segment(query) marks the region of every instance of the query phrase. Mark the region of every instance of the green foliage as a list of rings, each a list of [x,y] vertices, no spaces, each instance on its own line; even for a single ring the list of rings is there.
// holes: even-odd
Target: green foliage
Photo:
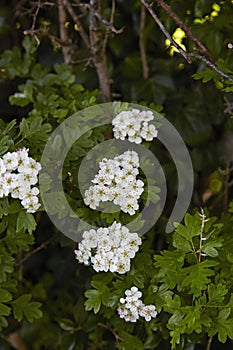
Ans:
[[[22,319],[24,314],[26,318],[27,318],[29,322],[31,322],[35,319],[41,318],[42,317],[42,313],[40,309],[41,303],[36,302],[32,302],[30,301],[32,296],[31,294],[24,294],[12,302],[11,303],[12,308],[14,317],[20,322]]]
[[[116,273],[94,273],[91,267],[78,264],[74,257],[75,244],[57,232],[43,212],[43,207],[34,215],[26,212],[18,201],[10,197],[0,199],[0,337],[0,349],[9,350],[9,334],[18,330],[29,348],[58,350],[85,349],[133,350],[148,349],[206,349],[208,341],[213,340],[211,349],[231,349],[233,337],[233,242],[232,227],[233,223],[232,180],[232,122],[231,124],[233,83],[203,61],[194,60],[190,65],[177,53],[165,47],[165,38],[148,13],[143,24],[140,2],[116,0],[114,27],[124,29],[121,35],[108,35],[107,56],[112,92],[123,101],[134,101],[165,114],[179,132],[190,149],[194,170],[195,184],[193,200],[183,222],[175,225],[175,232],[165,235],[164,226],[170,213],[177,189],[176,173],[169,154],[163,145],[146,143],[162,164],[167,180],[168,196],[163,214],[157,224],[143,238],[143,243],[132,262],[130,271],[122,276]],[[21,47],[15,47],[2,53],[0,61],[2,96],[2,117],[0,121],[0,157],[23,146],[30,149],[30,155],[39,161],[45,144],[53,130],[73,113],[100,102],[96,73],[90,61],[83,63],[90,54],[81,41],[79,31],[73,31],[70,18],[66,25],[78,63],[61,64],[60,39],[56,42],[57,22],[57,6],[48,7],[43,3],[37,15],[36,23],[39,27],[32,38],[26,35],[21,42]],[[58,136],[51,146],[51,154],[64,150],[73,134],[86,131],[75,143],[68,152],[62,172],[63,186],[67,200],[73,209],[84,221],[108,226],[115,220],[128,223],[129,217],[119,212],[108,213],[91,210],[84,206],[81,193],[77,185],[79,178],[89,179],[101,159],[90,155],[91,149],[112,136],[112,128],[106,126],[85,130],[86,121],[95,120],[96,114],[84,114],[79,126],[65,130],[63,137]],[[233,72],[231,41],[233,36],[232,27],[232,4],[228,1],[169,1],[167,3],[210,51],[217,68],[232,78]],[[158,315],[149,322],[141,319],[134,323],[126,322],[118,316],[117,309],[125,291],[134,285],[142,291],[145,304],[155,304]],[[148,179],[139,205],[143,207],[148,197],[150,203],[157,203],[160,195],[155,179]],[[54,192],[48,199],[50,213],[60,215],[58,219],[74,215],[68,211],[60,213],[62,192]],[[171,34],[176,32],[177,26],[165,11],[158,10],[159,18]],[[198,52],[187,35],[181,40],[188,52]],[[90,166],[81,176],[77,170],[88,153]],[[4,37],[2,23],[5,11],[1,11],[0,35],[6,44],[19,36],[17,32],[8,40]],[[49,191],[53,179],[44,173],[40,183]],[[112,11],[107,2],[102,1],[102,14],[108,20]],[[114,102],[115,113],[128,108],[128,103]],[[136,232],[145,223],[138,213],[136,224],[130,226]],[[149,74],[147,78],[142,74],[146,64],[142,57],[142,43],[145,51]],[[80,18],[86,30],[89,24],[83,12]],[[52,40],[56,53],[47,42],[48,38]],[[21,28],[28,29],[28,18]],[[140,172],[140,178],[144,180],[144,174]]]

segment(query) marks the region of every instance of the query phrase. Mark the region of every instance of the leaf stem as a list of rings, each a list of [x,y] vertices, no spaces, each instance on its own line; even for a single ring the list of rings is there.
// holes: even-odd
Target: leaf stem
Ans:
[[[201,218],[201,224],[200,239],[199,251],[198,262],[201,262],[202,245],[203,240],[203,236],[205,221],[206,217],[202,208],[201,209],[201,213],[199,214]]]

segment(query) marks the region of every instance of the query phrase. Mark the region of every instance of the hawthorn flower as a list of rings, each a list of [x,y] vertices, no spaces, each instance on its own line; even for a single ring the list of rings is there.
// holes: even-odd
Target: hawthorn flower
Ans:
[[[17,169],[18,165],[18,161],[17,152],[7,152],[3,157],[2,159],[4,163],[5,167],[7,171],[13,171]]]
[[[4,174],[6,172],[6,168],[2,159],[0,157],[0,175]]]
[[[131,243],[132,239],[140,245],[142,242],[137,233],[131,233],[127,227],[121,225],[120,223],[114,222],[110,227],[101,227],[96,230],[92,229],[84,232],[82,241],[78,244],[78,248],[75,252],[76,258],[79,262],[87,265],[91,264],[94,270],[98,272],[101,271],[105,271],[116,272],[120,274],[123,274],[130,270],[130,262],[139,248],[137,247],[131,248]]]
[[[154,125],[149,125],[146,121],[145,123],[144,121],[143,126],[140,133],[141,137],[148,141],[152,141],[153,139],[153,138],[157,137],[158,133],[158,132]]]
[[[28,149],[24,148],[17,151],[18,168],[17,166],[18,172],[26,172],[28,170],[29,164]]]
[[[6,196],[11,195],[11,197],[16,199],[20,199],[23,207],[30,213],[34,213],[39,209],[40,205],[38,198],[39,193],[39,189],[31,186],[35,186],[38,181],[38,173],[41,169],[41,164],[37,162],[32,158],[28,156],[28,149],[23,148],[13,152],[7,152],[0,160],[0,198]]]
[[[134,215],[139,208],[138,201],[144,189],[144,182],[135,178],[139,172],[139,155],[134,151],[127,151],[113,159],[108,159],[104,158],[99,164],[99,172],[97,173],[92,181],[93,185],[86,190],[84,196],[84,203],[92,209],[95,209],[99,206],[100,202],[104,202],[111,201],[120,207],[122,211],[131,215]]]
[[[153,112],[149,110],[141,111],[137,109],[132,109],[132,110],[120,112],[112,121],[114,136],[117,139],[125,140],[127,137],[130,142],[133,142],[137,144],[141,143],[144,138],[147,141],[152,141],[156,137],[158,133],[156,127],[152,124],[148,123],[153,120],[154,116]]]
[[[41,169],[41,165],[40,163],[35,161],[33,158],[29,157],[29,163],[28,167],[32,174],[37,175]]]
[[[97,246],[98,239],[96,231],[93,229],[89,230],[91,231],[85,231],[83,235],[83,244],[88,247],[92,249],[92,248],[96,248]]]
[[[39,209],[40,205],[40,203],[38,203],[38,197],[34,196],[33,195],[30,199],[26,199],[22,200],[21,204],[22,204],[25,209],[26,209],[28,213],[34,213]]]
[[[133,300],[134,301],[139,300],[137,299],[141,298],[142,294],[138,289],[137,287],[133,286],[130,290],[126,290],[125,292],[126,298],[125,297],[126,302],[129,302]]]
[[[127,289],[125,292],[125,297],[120,299],[119,301],[121,305],[117,309],[119,317],[124,319],[127,322],[135,322],[140,318],[138,317],[143,317],[148,322],[153,318],[157,317],[157,313],[155,305],[145,305],[140,298],[142,297],[142,294],[135,285],[131,289]]]
[[[147,322],[151,320],[151,318],[153,318],[157,316],[157,312],[155,306],[153,305],[146,305],[139,311],[139,315],[142,317],[144,317]]]

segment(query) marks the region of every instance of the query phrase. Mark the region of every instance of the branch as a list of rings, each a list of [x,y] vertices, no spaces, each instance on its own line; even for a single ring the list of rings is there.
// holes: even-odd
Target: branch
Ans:
[[[89,38],[87,34],[82,26],[78,17],[72,7],[68,0],[63,0],[63,3],[64,5],[67,9],[74,22],[77,24],[79,31],[81,37],[84,43],[88,49],[90,49],[90,45]]]
[[[212,339],[213,341],[213,336],[212,336],[210,337],[209,337],[207,345],[206,350],[210,350],[211,349]]]
[[[112,4],[112,8],[111,17],[110,21],[108,21],[102,16],[98,10],[92,9],[92,12],[96,18],[98,18],[99,21],[107,27],[107,29],[116,34],[120,34],[123,32],[124,28],[123,26],[121,29],[116,29],[113,24],[113,19],[115,11],[115,1],[113,1]],[[91,11],[91,5],[89,4],[80,4],[80,6],[84,6],[90,9]]]
[[[212,55],[207,49],[198,39],[192,32],[190,28],[186,26],[186,25],[173,11],[170,6],[166,4],[163,0],[155,0],[160,7],[162,7],[169,16],[171,18],[177,23],[180,28],[184,30],[186,34],[195,44],[198,51],[203,55],[210,61],[213,63],[214,63],[214,59]]]
[[[99,326],[106,329],[111,332],[114,336],[117,342],[122,342],[123,340],[111,327],[109,324],[98,323],[98,327]]]
[[[143,6],[141,7],[140,20],[140,26],[139,41],[139,45],[141,57],[143,72],[143,77],[144,79],[148,79],[149,75],[149,68],[148,63],[145,46],[144,37],[144,31],[146,19],[146,10],[145,6]]]
[[[24,30],[23,34],[26,35],[31,35],[35,40],[38,46],[40,45],[40,41],[38,37],[38,36],[40,33],[41,32],[40,29],[36,29],[36,23],[39,12],[41,8],[48,6],[53,7],[55,4],[51,2],[43,2],[42,4],[40,0],[38,1],[37,1],[33,7],[25,12],[25,14],[27,14],[31,15],[33,19],[31,28],[29,29]],[[35,8],[35,13],[33,13],[33,12]]]
[[[116,30],[114,26],[113,25],[114,21],[115,9],[115,0],[112,0],[112,5],[111,14],[109,22],[104,19],[103,18],[104,22],[102,20],[102,23],[106,22],[104,23],[108,26],[107,27],[105,34],[104,42],[103,46],[106,51],[106,49],[109,36],[110,33],[112,32],[116,34],[122,33],[122,32],[124,28],[119,29],[121,30]]]
[[[8,337],[6,339],[14,349],[19,350],[28,350],[27,344],[25,343],[20,334],[18,330],[17,331],[10,333]]]
[[[47,247],[47,245],[51,242],[54,237],[51,237],[51,238],[44,242],[39,246],[30,252],[25,255],[21,260],[15,263],[15,267],[16,267],[20,266],[32,256],[37,253],[43,249]]]
[[[71,53],[69,45],[69,38],[66,26],[65,27],[66,21],[66,15],[65,8],[63,2],[63,0],[58,0],[58,19],[59,25],[60,39],[63,44],[62,45],[62,51],[64,59],[64,62],[69,65],[71,61]]]
[[[110,84],[108,74],[107,60],[105,44],[103,38],[103,32],[98,18],[95,13],[100,13],[101,4],[100,6],[100,0],[90,0],[89,8],[90,12],[90,23],[89,27],[90,33],[90,48],[93,61],[96,69],[99,82],[99,86],[102,93],[102,98],[103,102],[107,102],[111,99]]]
[[[221,77],[228,80],[233,83],[233,78],[228,75],[218,68],[214,63],[204,56],[197,54],[193,53],[189,53],[183,50],[183,48],[172,38],[170,34],[166,29],[154,11],[151,4],[148,4],[145,0],[141,0],[141,2],[147,9],[159,27],[160,29],[169,40],[171,43],[179,52],[189,64],[191,64],[193,58],[202,61],[207,65],[213,69],[218,73],[219,73]]]
[[[159,27],[160,29],[169,40],[171,43],[180,53],[185,59],[188,63],[191,63],[191,61],[188,57],[187,54],[179,44],[172,38],[170,34],[166,29],[156,14],[152,8],[152,5],[148,4],[145,0],[140,0],[150,13],[152,17],[155,21]]]

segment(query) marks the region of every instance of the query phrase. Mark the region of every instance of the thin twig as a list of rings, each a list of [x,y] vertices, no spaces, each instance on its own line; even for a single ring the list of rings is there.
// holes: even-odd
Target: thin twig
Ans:
[[[108,31],[110,31],[114,33],[115,34],[121,34],[123,32],[124,28],[125,27],[119,28],[121,29],[116,29],[113,24],[113,22],[110,18],[110,21],[107,21],[101,14],[98,10],[92,9],[93,15],[96,16],[99,21],[107,27]],[[113,1],[112,4],[112,11],[111,18],[113,19],[115,11],[115,1]],[[86,4],[85,6],[90,9],[91,9],[91,5],[90,4]],[[82,6],[84,6],[85,5],[83,3]]]
[[[168,38],[170,42],[180,53],[185,59],[188,63],[191,63],[191,61],[187,55],[187,54],[179,44],[175,41],[173,39],[169,32],[166,29],[156,14],[151,5],[146,2],[145,0],[140,0],[150,13],[152,17],[155,21],[164,35]]]
[[[33,31],[35,30],[36,22],[39,11],[41,7],[41,3],[39,0],[38,3],[36,10],[34,15],[33,13],[33,20],[31,30]]]
[[[103,49],[106,50],[108,40],[109,36],[110,33],[112,32],[117,34],[122,32],[123,31],[123,27],[122,29],[117,31],[114,26],[113,23],[114,23],[115,7],[115,0],[112,0],[112,4],[110,20],[109,21],[106,32],[105,31],[105,36],[104,40]],[[115,33],[113,30],[114,27]],[[105,22],[107,22],[106,20]]]
[[[66,13],[65,8],[63,2],[63,0],[58,0],[58,19],[59,25],[60,39],[62,43],[62,50],[64,61],[65,63],[69,65],[71,61],[71,53],[69,45],[69,38],[66,26]]]
[[[209,337],[207,345],[206,350],[210,350],[211,349],[212,339],[213,341],[213,336],[212,336],[210,337]]]
[[[30,252],[25,255],[21,260],[15,263],[15,267],[17,267],[23,265],[23,263],[29,259],[29,258],[43,249],[46,248],[49,243],[51,243],[51,242],[54,237],[51,237],[51,238],[42,243],[42,244]]]
[[[117,342],[122,342],[123,340],[111,327],[109,324],[98,323],[98,327],[99,326],[108,330],[113,334]]]
[[[214,70],[223,78],[228,80],[233,83],[233,78],[229,76],[229,75],[225,73],[221,70],[213,63],[203,56],[193,53],[188,53],[187,55],[188,57],[197,59],[204,62],[205,63]]]
[[[33,19],[31,28],[24,30],[24,35],[31,35],[35,40],[38,46],[40,45],[40,41],[38,37],[39,34],[41,34],[41,30],[40,29],[36,29],[36,25],[37,19],[40,9],[44,7],[49,6],[51,7],[55,5],[54,3],[50,2],[43,2],[43,4],[40,0],[36,2],[35,3],[35,4],[31,9],[27,10],[25,10],[25,14],[29,14]],[[32,12],[35,10],[35,13]]]
[[[208,66],[210,67],[218,73],[223,78],[228,80],[233,83],[233,78],[231,77],[220,69],[212,62],[207,58],[204,56],[197,54],[193,53],[189,53],[184,50],[171,36],[169,32],[166,29],[156,14],[151,5],[144,0],[141,0],[141,2],[147,9],[159,27],[160,29],[169,40],[171,43],[179,52],[190,65],[192,63],[192,59],[197,59],[204,62]]]
[[[144,30],[146,21],[146,10],[145,6],[143,6],[141,7],[140,20],[140,26],[139,41],[139,45],[141,57],[143,73],[143,77],[144,79],[148,79],[149,75],[149,68],[148,63],[145,46]]]
[[[180,28],[184,30],[186,34],[195,44],[198,51],[207,58],[208,58],[208,60],[214,63],[214,59],[212,55],[207,49],[198,39],[192,32],[190,28],[177,16],[168,4],[167,4],[162,0],[155,0],[158,5],[164,9],[169,16],[171,18],[177,23]]]
[[[67,9],[74,22],[75,22],[78,27],[78,30],[83,41],[87,48],[90,49],[90,45],[89,38],[83,27],[80,22],[79,18],[73,9],[69,1],[67,0],[63,0],[63,3],[64,5]]]

